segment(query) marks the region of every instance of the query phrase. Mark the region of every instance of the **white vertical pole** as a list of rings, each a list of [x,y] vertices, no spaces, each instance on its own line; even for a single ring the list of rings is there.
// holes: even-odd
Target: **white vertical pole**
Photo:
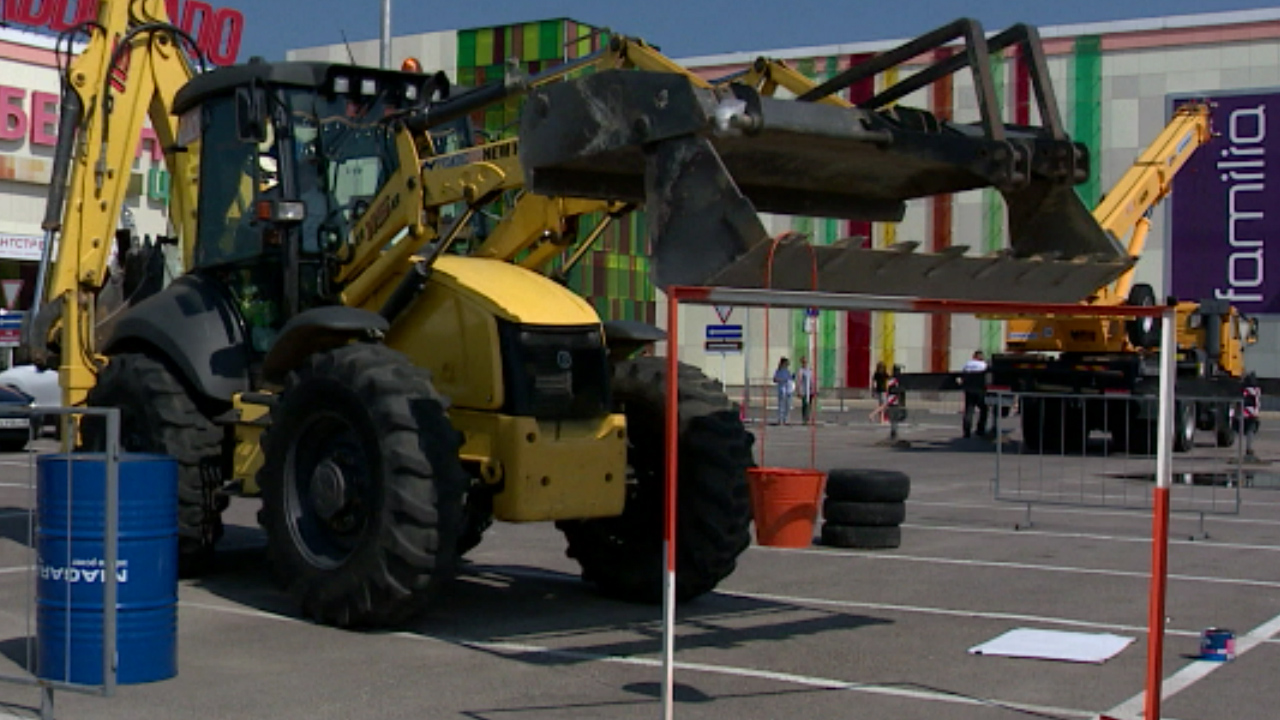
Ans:
[[[119,512],[120,412],[117,408],[106,409],[106,446],[105,471],[106,479],[104,557],[106,568],[103,590],[104,617],[103,622],[103,674],[104,694],[108,696],[115,695],[118,669],[117,638],[117,619],[119,547]]]
[[[380,65],[381,69],[391,69],[391,0],[382,0],[381,9]]]
[[[1171,456],[1174,425],[1176,361],[1175,329],[1176,317],[1174,309],[1167,309],[1162,319],[1161,360],[1159,383],[1159,434],[1157,442],[1157,488],[1169,489],[1171,485]]]
[[[1174,423],[1176,358],[1175,334],[1176,310],[1169,308],[1163,313],[1162,326],[1159,390],[1156,484],[1153,512],[1152,568],[1149,593],[1147,674],[1144,707],[1145,720],[1160,720],[1163,680],[1163,644],[1165,632],[1165,598],[1167,583],[1167,561],[1169,510],[1169,495],[1171,483],[1171,459]]]

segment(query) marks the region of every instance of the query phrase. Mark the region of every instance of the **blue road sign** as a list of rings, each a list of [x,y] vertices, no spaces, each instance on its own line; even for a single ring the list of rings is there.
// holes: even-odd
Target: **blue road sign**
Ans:
[[[743,329],[741,325],[733,324],[735,325],[707,325],[705,332],[706,340],[742,340],[743,336]]]
[[[21,311],[8,311],[6,312],[0,312],[0,330],[20,330],[24,319],[25,312]]]

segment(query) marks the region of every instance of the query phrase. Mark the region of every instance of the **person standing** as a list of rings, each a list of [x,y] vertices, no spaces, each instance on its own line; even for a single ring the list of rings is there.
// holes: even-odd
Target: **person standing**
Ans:
[[[890,378],[885,363],[882,361],[877,363],[872,379],[872,386],[878,410],[876,414],[881,425],[888,421],[884,411],[886,406],[888,385]]]
[[[1261,389],[1257,381],[1256,373],[1250,372],[1245,375],[1243,383],[1242,422],[1242,431],[1244,446],[1244,461],[1255,463],[1259,461],[1253,450],[1253,442],[1260,425],[1261,397]]]
[[[789,411],[792,397],[795,391],[795,378],[789,367],[789,358],[782,357],[772,379],[776,386],[778,406],[778,425],[786,425],[788,421]]]
[[[813,370],[808,366],[807,358],[801,357],[799,361],[799,368],[795,377],[797,391],[800,397],[802,406],[802,420],[805,425],[810,424],[816,393],[816,385]]]
[[[988,416],[988,410],[985,400],[985,374],[988,367],[984,355],[981,351],[975,351],[972,357],[962,368],[962,376],[960,380],[964,390],[964,411],[962,424],[963,438],[970,438],[974,409],[979,411],[977,430],[979,436],[985,435]]]

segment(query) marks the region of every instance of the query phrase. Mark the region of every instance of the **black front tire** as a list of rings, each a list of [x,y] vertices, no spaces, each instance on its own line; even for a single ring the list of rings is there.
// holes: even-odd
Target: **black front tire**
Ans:
[[[403,355],[379,345],[355,344],[315,353],[290,375],[263,440],[265,459],[259,475],[270,564],[309,618],[339,627],[370,627],[400,624],[420,612],[455,571],[465,476],[458,457],[459,437],[447,419],[444,403],[434,391],[428,372],[411,364]]]
[[[178,467],[178,523],[180,572],[185,575],[198,574],[208,569],[215,544],[223,534],[222,511],[227,507],[228,497],[221,491],[223,430],[213,423],[197,403],[193,395],[163,361],[143,354],[126,353],[112,357],[87,396],[87,405],[95,407],[117,407],[121,412],[120,443],[125,451],[160,453],[175,457]],[[87,449],[105,450],[105,428],[101,418],[85,417],[82,438]]]
[[[719,384],[691,366],[680,365],[679,393],[680,437],[677,542],[677,598],[683,602],[711,591],[736,568],[736,558],[749,546],[751,513],[746,471],[752,464],[753,436],[745,430],[736,409]],[[612,388],[615,411],[625,413],[629,440],[628,458],[631,474],[624,513],[614,518],[558,522],[568,541],[567,554],[581,564],[584,580],[594,583],[605,595],[635,602],[661,602],[663,581],[664,411],[667,362],[661,358],[638,358],[615,365]]]

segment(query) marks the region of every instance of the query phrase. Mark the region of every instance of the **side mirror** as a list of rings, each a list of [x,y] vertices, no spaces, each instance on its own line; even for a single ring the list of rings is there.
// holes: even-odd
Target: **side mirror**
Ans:
[[[1249,346],[1257,342],[1259,335],[1259,322],[1257,318],[1248,318],[1248,326],[1249,332],[1246,342]]]
[[[260,143],[267,140],[265,104],[263,93],[259,87],[238,87],[235,92],[237,135],[238,140],[255,143]]]

